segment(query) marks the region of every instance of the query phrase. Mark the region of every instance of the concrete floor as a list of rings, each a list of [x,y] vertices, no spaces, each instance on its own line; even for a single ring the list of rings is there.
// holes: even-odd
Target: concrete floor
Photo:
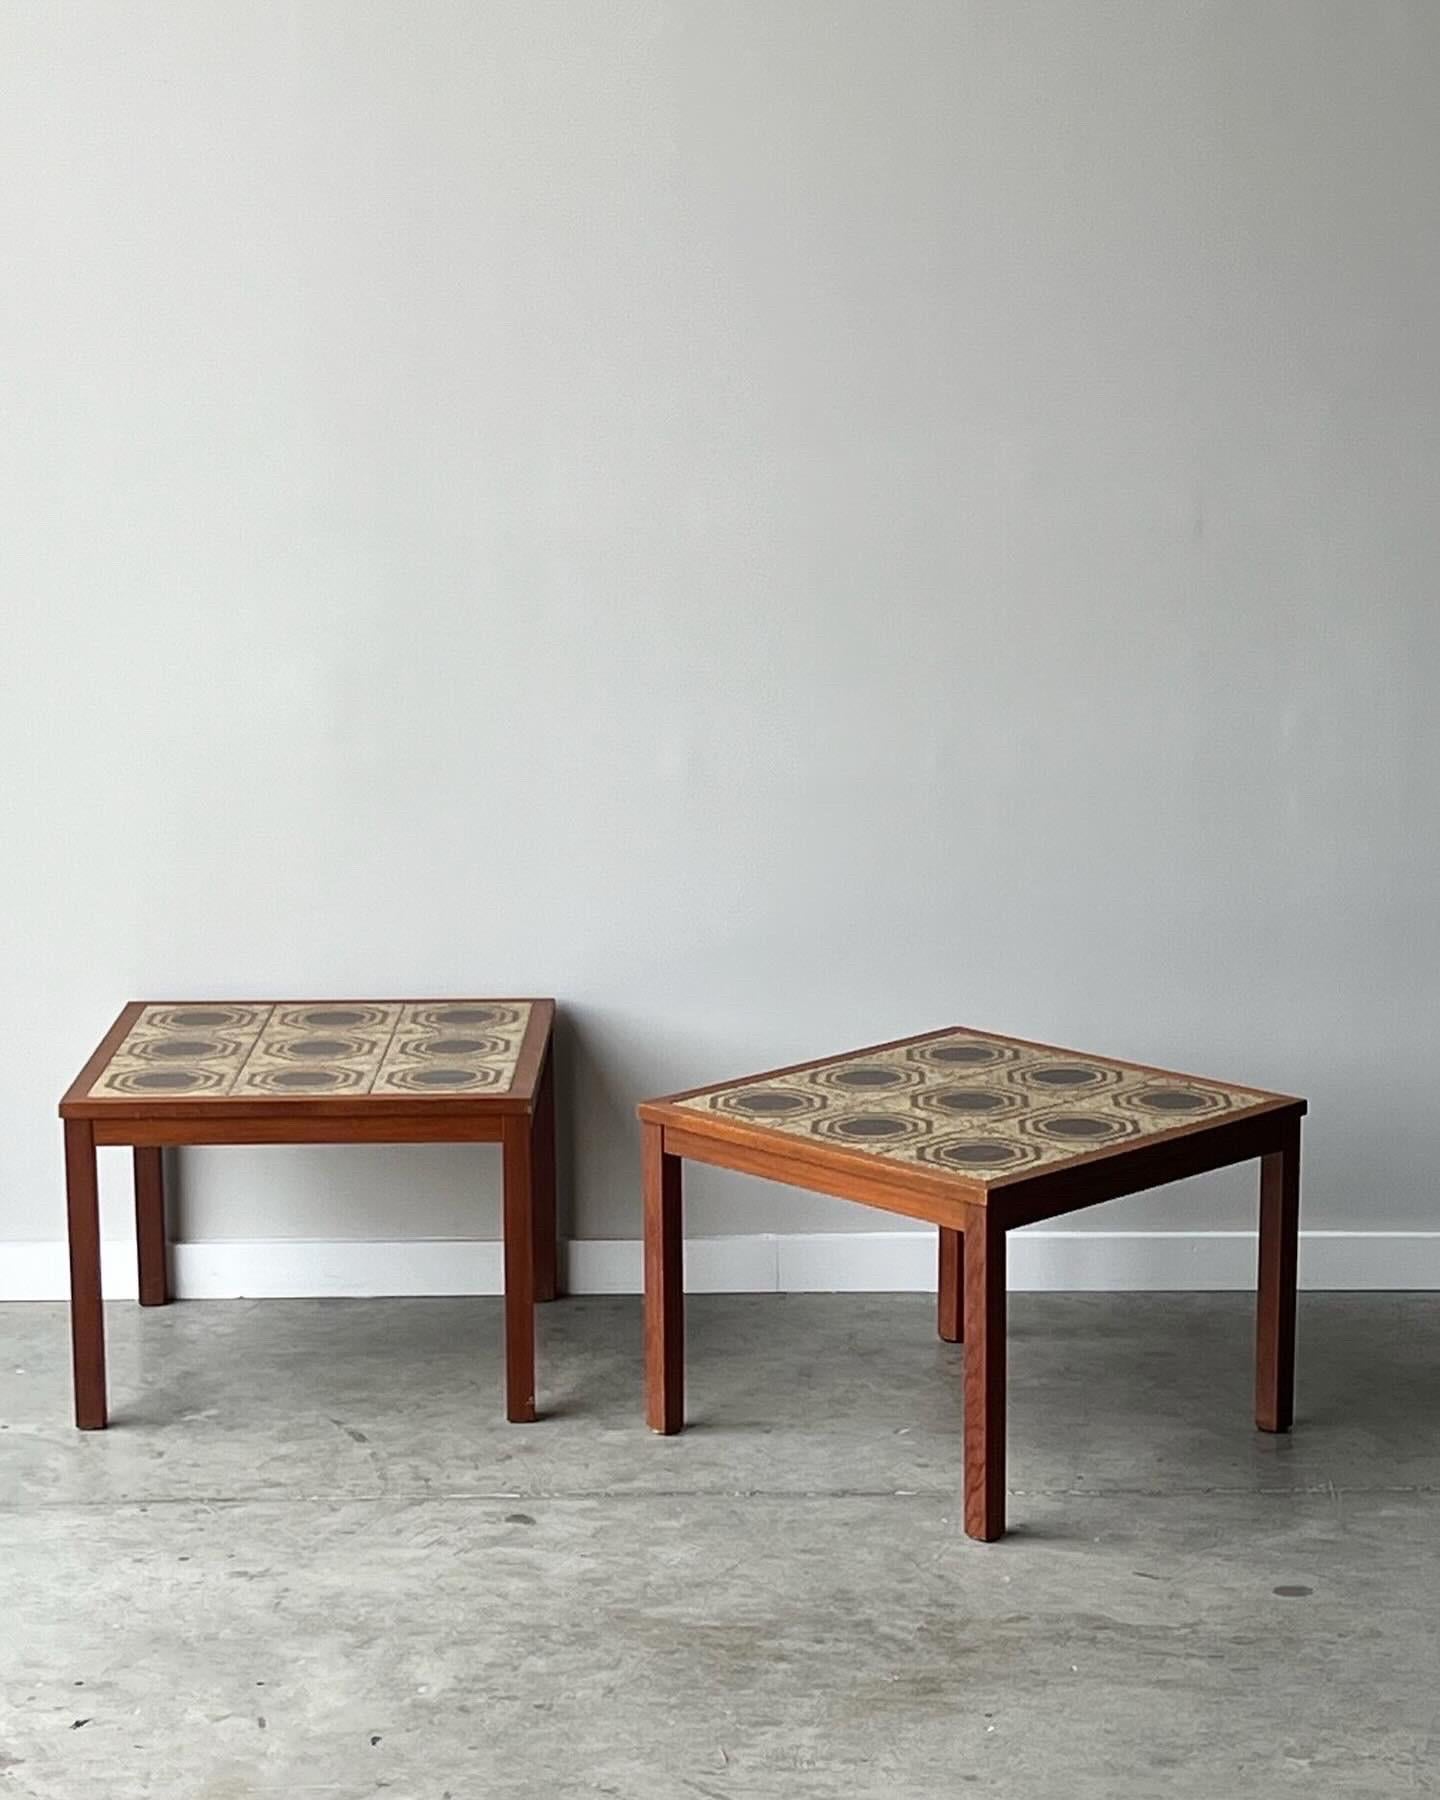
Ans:
[[[957,1517],[960,1350],[933,1338],[931,1304],[919,1297],[714,1297],[691,1301],[691,1432],[656,1440],[641,1423],[636,1300],[567,1300],[542,1315],[542,1424],[508,1428],[500,1418],[499,1302],[415,1300],[201,1303],[111,1310],[113,1428],[87,1437],[70,1430],[64,1309],[0,1307],[0,1799],[102,1800],[395,1795],[400,1800],[678,1800],[786,1796],[1120,1800],[1130,1796],[1393,1796],[1440,1792],[1440,1296],[1303,1297],[1299,1425],[1287,1440],[1249,1429],[1249,1305],[1240,1295],[1014,1297],[1011,1304],[1011,1538],[988,1548],[963,1539]]]

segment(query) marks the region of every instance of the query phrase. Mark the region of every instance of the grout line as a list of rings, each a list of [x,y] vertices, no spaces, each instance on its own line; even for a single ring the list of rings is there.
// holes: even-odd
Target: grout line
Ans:
[[[368,1086],[363,1090],[367,1096],[373,1093],[376,1084],[384,1073],[408,1007],[415,1003],[401,1002],[397,1007],[395,1017],[390,1034],[375,1063]]]
[[[273,1003],[265,1012],[254,1040],[225,1093],[221,1098],[234,1096],[238,1093],[244,1074],[257,1054],[277,1007]]]

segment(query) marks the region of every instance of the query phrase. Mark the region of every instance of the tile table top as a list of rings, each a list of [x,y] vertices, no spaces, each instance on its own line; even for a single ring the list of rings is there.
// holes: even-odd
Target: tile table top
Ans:
[[[1298,1103],[1286,1096],[959,1028],[647,1103],[647,1107],[694,1115],[961,1177],[986,1185],[1077,1158],[1124,1151],[1150,1140],[1216,1124],[1242,1113]]]
[[[66,1101],[182,1102],[332,1099],[502,1098],[512,1090],[537,1002],[456,999],[414,1002],[372,1001],[147,1004],[139,1007],[111,1052],[85,1071]]]

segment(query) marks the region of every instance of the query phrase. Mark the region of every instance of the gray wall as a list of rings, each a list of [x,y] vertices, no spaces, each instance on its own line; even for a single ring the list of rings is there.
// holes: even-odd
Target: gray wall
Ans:
[[[716,0],[32,3],[0,17],[3,469],[5,972],[1,1238],[55,1238],[62,1227],[55,1098],[102,1024],[132,994],[547,992],[565,1001],[581,1233],[633,1235],[636,1096],[956,1019],[1309,1093],[1309,1223],[1406,1228],[1433,1224],[1437,900],[1436,773],[1440,8],[1425,3]],[[494,1231],[494,1182],[483,1156],[399,1151],[196,1155],[185,1186],[189,1235],[438,1235]],[[875,1223],[836,1204],[721,1178],[695,1182],[697,1232]],[[1247,1224],[1251,1182],[1220,1179],[1110,1211],[1109,1222]]]

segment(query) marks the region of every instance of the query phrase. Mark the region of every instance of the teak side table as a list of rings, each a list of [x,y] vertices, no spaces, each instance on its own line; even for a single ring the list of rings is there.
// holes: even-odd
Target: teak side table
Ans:
[[[939,1226],[939,1334],[964,1345],[964,1524],[969,1536],[989,1542],[1003,1535],[1005,1521],[1006,1231],[1219,1167],[1257,1158],[1261,1161],[1255,1418],[1261,1431],[1286,1432],[1292,1423],[1302,1100],[965,1028],[954,1027],[643,1103],[647,1413],[651,1428],[670,1435],[684,1429],[682,1160],[690,1159],[908,1215]]]
[[[555,1107],[551,1045],[552,999],[364,1001],[131,1002],[124,1008],[62,1100],[67,1185],[76,1425],[101,1430],[108,1420],[96,1162],[96,1146],[133,1145],[140,1304],[153,1307],[170,1301],[162,1155],[166,1146],[465,1142],[502,1144],[507,1418],[531,1422],[535,1414],[534,1304],[557,1295]]]

